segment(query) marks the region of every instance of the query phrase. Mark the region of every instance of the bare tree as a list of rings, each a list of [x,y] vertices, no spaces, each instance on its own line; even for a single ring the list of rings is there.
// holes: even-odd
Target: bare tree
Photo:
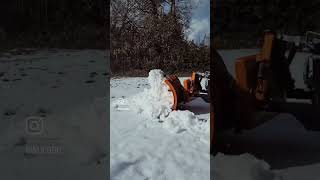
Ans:
[[[183,64],[186,62],[191,62],[190,58],[199,58],[190,53],[200,53],[197,51],[204,51],[204,49],[196,48],[198,47],[185,39],[185,29],[188,28],[191,16],[192,0],[111,0],[111,35],[112,43],[111,51],[113,71],[118,71],[117,67],[125,71],[129,69],[139,69],[143,71],[147,71],[152,68],[171,69],[176,70],[184,68],[191,67],[192,63]],[[209,57],[208,52],[207,53],[202,60],[206,61]]]

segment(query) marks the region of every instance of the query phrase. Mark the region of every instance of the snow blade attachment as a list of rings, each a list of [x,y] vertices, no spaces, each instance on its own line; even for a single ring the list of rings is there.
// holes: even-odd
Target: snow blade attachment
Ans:
[[[165,82],[168,86],[170,91],[173,93],[173,105],[172,109],[175,110],[177,110],[179,105],[188,101],[188,97],[187,93],[184,88],[181,84],[180,81],[177,76],[173,75],[169,75],[171,76],[167,76]]]

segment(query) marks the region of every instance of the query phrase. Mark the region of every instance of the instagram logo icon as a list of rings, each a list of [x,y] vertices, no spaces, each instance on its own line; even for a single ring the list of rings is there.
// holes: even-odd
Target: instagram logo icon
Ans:
[[[26,133],[31,134],[40,134],[44,131],[43,130],[44,125],[43,118],[39,117],[31,116],[33,117],[28,117],[26,120]]]

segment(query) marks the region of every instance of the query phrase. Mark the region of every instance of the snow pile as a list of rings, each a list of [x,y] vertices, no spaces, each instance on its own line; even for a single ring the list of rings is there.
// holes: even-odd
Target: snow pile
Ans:
[[[193,132],[202,133],[209,135],[210,128],[209,126],[209,122],[205,121],[200,121],[194,113],[186,110],[187,111],[182,111],[178,110],[180,111],[174,111],[170,113],[168,117],[163,120],[163,127],[169,129],[170,131],[177,132],[177,133],[182,132],[186,130],[192,130]]]
[[[156,70],[151,70],[149,73],[148,80],[150,87],[151,88],[146,89],[142,92],[134,96],[129,99],[129,105],[132,109],[138,113],[140,113],[147,117],[159,119],[163,119],[170,114],[173,103],[173,94],[169,91],[169,87],[164,83],[165,77],[163,71],[162,71],[158,69],[154,69]]]
[[[244,154],[236,156],[232,156],[228,155],[219,154],[213,158],[212,161],[211,173],[214,179],[223,180],[232,180],[236,179],[241,180],[276,180],[281,179],[276,174],[270,170],[270,166],[266,162],[257,159],[253,156],[249,154]]]
[[[169,91],[169,87],[165,83],[165,77],[164,72],[158,69],[149,71],[148,82],[151,87],[143,89],[144,91],[132,96],[128,98],[119,98],[112,102],[112,106],[119,111],[124,110],[132,110],[137,113],[142,115],[143,117],[161,122],[163,127],[174,133],[178,133],[182,132],[186,130],[190,130],[202,133],[209,134],[210,127],[208,121],[200,121],[194,113],[187,110],[183,111],[172,111],[173,101],[173,94]]]

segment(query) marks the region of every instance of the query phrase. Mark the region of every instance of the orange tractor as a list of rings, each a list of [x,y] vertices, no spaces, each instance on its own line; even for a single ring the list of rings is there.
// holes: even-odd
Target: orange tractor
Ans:
[[[179,78],[175,75],[170,75],[166,77],[165,83],[169,86],[169,90],[172,92],[173,96],[173,105],[172,109],[175,110],[179,109],[179,106],[185,103],[189,102],[198,97],[200,97],[206,102],[210,102],[209,97],[209,91],[210,73],[211,72],[207,71],[204,73],[196,72],[192,72],[191,78],[183,80],[183,86],[180,82]]]
[[[238,134],[244,129],[252,129],[269,120],[280,113],[289,113],[295,116],[304,126],[307,130],[320,130],[320,34],[312,32],[307,32],[306,38],[298,43],[290,39],[290,36],[278,35],[273,32],[269,31],[265,33],[263,45],[261,51],[257,54],[239,58],[235,62],[235,78],[229,73],[220,55],[213,48],[211,55],[210,73],[193,73],[191,79],[185,80],[183,87],[176,76],[168,76],[166,82],[174,95],[174,104],[173,109],[177,109],[179,104],[190,101],[195,97],[201,97],[206,101],[211,103],[211,131],[210,136],[211,146],[218,142],[218,137],[219,133],[225,130],[234,129]],[[307,48],[311,52],[309,57],[305,61],[305,71],[303,75],[306,88],[296,88],[295,83],[290,70],[290,66],[299,47]],[[204,90],[200,83],[204,76],[207,82]],[[297,101],[297,99],[303,99],[304,101]]]

